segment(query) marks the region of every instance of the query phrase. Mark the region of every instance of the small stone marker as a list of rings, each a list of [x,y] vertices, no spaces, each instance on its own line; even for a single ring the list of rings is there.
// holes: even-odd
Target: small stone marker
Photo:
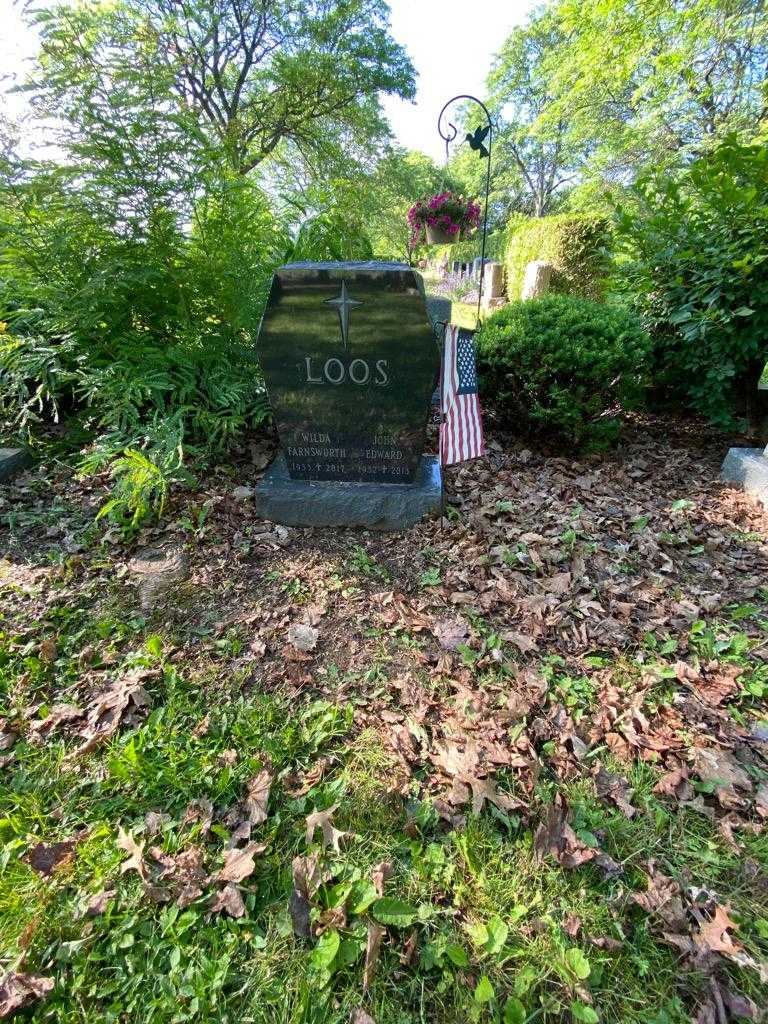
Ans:
[[[720,476],[722,481],[742,486],[745,492],[757,498],[768,510],[768,445],[764,450],[760,448],[730,448],[722,465]],[[766,383],[768,376],[768,364],[758,384],[758,390],[768,390]]]
[[[757,498],[768,510],[768,446],[766,449],[756,448],[730,448],[721,468],[721,480],[728,483],[741,485],[745,492]]]
[[[0,482],[11,479],[18,472],[29,464],[31,460],[28,452],[22,448],[4,448],[0,447]]]
[[[521,299],[525,300],[539,297],[549,292],[553,269],[553,265],[545,261],[532,261],[525,266],[524,279],[521,294]]]
[[[485,267],[482,300],[482,307],[487,311],[498,308],[504,304],[504,269],[501,263],[494,261],[488,261]]]
[[[260,516],[286,525],[361,526],[399,530],[442,507],[442,481],[437,458],[423,456],[426,423],[441,358],[427,311],[421,277],[405,264],[373,262],[287,264],[276,271],[260,332],[259,353],[282,450],[257,489],[256,504]]]

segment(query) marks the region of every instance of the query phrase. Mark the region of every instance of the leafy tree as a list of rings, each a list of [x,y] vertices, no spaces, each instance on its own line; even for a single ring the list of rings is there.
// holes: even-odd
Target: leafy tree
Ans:
[[[762,0],[643,0],[562,0],[551,9],[562,38],[544,55],[542,71],[553,101],[541,113],[537,127],[553,131],[565,123],[568,137],[593,148],[591,175],[626,184],[646,168],[679,167],[725,133],[751,134],[768,109],[764,88],[768,58],[768,16]]]
[[[716,147],[696,159],[677,177],[659,171],[639,180],[632,192],[633,204],[622,211],[618,224],[625,261],[621,269],[621,281],[641,310],[655,340],[655,381],[670,394],[717,424],[728,427],[734,426],[734,414],[751,414],[758,400],[757,386],[767,359],[768,309],[768,152],[762,142],[746,144],[729,135]]]
[[[187,145],[176,151],[176,161],[202,142],[224,157],[236,173],[247,174],[285,144],[306,160],[323,153],[331,136],[348,139],[378,137],[385,133],[378,101],[379,93],[393,93],[410,99],[414,93],[414,72],[404,50],[388,35],[387,6],[375,0],[121,0],[109,5],[90,3],[73,7],[65,2],[33,14],[41,30],[44,74],[37,83],[38,95],[95,145],[89,126],[107,130],[103,145],[114,142],[116,131],[141,136],[147,105],[164,123],[171,145],[181,132]]]
[[[584,139],[575,139],[564,116],[548,116],[557,99],[549,71],[548,55],[564,47],[566,36],[554,9],[545,9],[534,14],[526,26],[514,30],[505,42],[488,77],[489,103],[499,117],[495,145],[496,159],[502,161],[502,174],[515,183],[517,210],[540,218],[554,211],[565,187],[574,181],[586,155],[587,145]]]

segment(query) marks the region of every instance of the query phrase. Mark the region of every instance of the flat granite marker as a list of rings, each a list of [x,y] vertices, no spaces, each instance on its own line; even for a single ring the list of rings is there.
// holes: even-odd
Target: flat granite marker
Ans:
[[[427,311],[421,277],[406,264],[375,262],[307,262],[287,265],[276,270],[259,337],[259,354],[282,448],[256,492],[256,509],[262,517],[287,525],[358,526],[399,530],[442,508],[442,481],[438,459],[423,455],[426,424],[439,367],[440,352]]]

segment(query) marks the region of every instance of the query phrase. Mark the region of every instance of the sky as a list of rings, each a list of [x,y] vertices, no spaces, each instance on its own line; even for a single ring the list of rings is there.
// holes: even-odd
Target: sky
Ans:
[[[484,98],[484,81],[494,56],[513,27],[522,23],[534,5],[534,0],[390,0],[392,34],[407,50],[418,72],[416,102],[412,103],[389,97],[384,98],[384,107],[397,141],[406,148],[423,150],[441,163],[445,159],[445,149],[437,131],[437,118],[443,104],[455,94],[468,93]],[[23,77],[28,60],[35,52],[35,37],[23,24],[18,3],[8,0],[0,0],[0,88],[8,83],[10,76]],[[24,95],[2,97],[3,109],[14,118],[24,111]]]
[[[454,95],[465,93],[484,98],[484,83],[493,58],[514,26],[522,23],[535,5],[533,0],[390,0],[392,34],[408,51],[418,73],[416,104],[389,97],[385,98],[384,107],[396,138],[400,144],[410,149],[421,149],[440,162],[444,161],[445,149],[437,130],[437,118],[444,103]]]

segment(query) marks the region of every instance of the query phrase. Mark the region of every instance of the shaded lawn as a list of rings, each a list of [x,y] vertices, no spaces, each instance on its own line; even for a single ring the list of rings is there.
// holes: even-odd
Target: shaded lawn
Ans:
[[[491,439],[490,458],[448,473],[448,516],[398,536],[349,531],[272,530],[231,493],[258,475],[250,459],[218,471],[174,509],[171,522],[127,545],[91,526],[101,487],[75,485],[66,463],[30,474],[3,490],[6,558],[0,563],[0,841],[0,965],[8,971],[52,980],[52,991],[19,1013],[37,1021],[256,1021],[377,1023],[488,1021],[713,1022],[766,1004],[760,966],[768,957],[766,709],[768,630],[768,519],[750,500],[715,483],[722,441],[649,420],[637,421],[621,448],[603,459],[546,458],[501,435]],[[146,547],[182,549],[185,580],[143,599],[133,557]],[[253,869],[225,880],[231,851],[252,851]],[[308,834],[306,817],[330,809],[327,833]],[[197,884],[185,890],[190,850],[200,865]],[[307,625],[305,651],[290,642],[296,624]],[[253,798],[257,778],[268,779],[268,796]],[[313,868],[315,880],[288,903]],[[213,908],[227,889],[230,910]]]

